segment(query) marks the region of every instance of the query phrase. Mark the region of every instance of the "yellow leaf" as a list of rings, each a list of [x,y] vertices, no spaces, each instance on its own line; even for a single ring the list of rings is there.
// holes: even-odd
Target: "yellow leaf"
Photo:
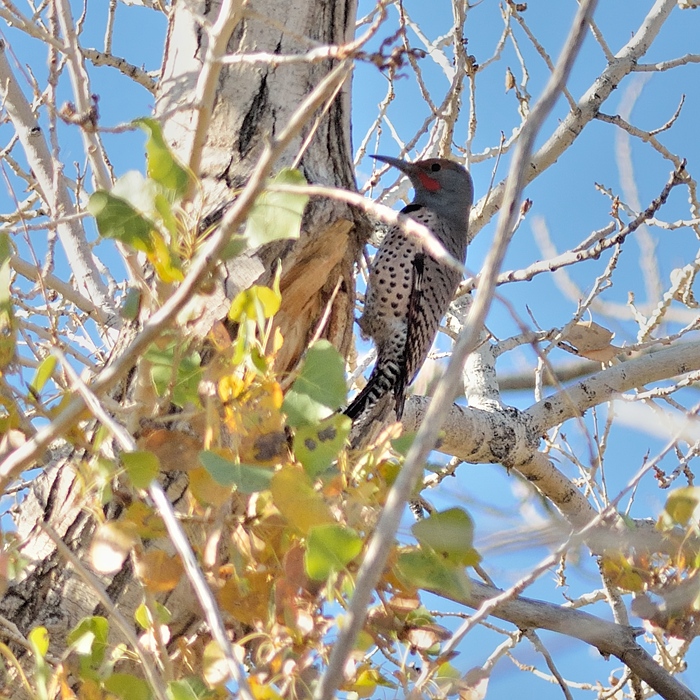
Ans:
[[[179,259],[174,255],[161,235],[155,231],[151,232],[152,249],[147,255],[148,259],[153,265],[157,273],[161,280],[166,283],[181,282],[184,278]]]
[[[219,398],[224,402],[231,401],[239,397],[246,387],[245,383],[240,377],[233,375],[226,375],[228,376],[222,377],[218,384],[218,390]]]
[[[273,475],[270,487],[275,505],[289,523],[305,534],[309,532],[311,528],[325,524],[330,524],[335,522],[327,505],[319,493],[314,490],[310,480],[303,471],[293,467],[285,467]]]
[[[143,539],[156,539],[166,535],[167,531],[160,515],[142,501],[134,501],[127,509],[123,519],[125,525],[131,524],[134,528],[136,534]]]
[[[270,604],[274,579],[269,571],[250,572],[239,582],[232,578],[227,581],[218,593],[217,597],[220,605],[227,612],[236,620],[252,627],[256,626],[260,623],[267,623],[270,612]]]
[[[221,506],[230,498],[233,487],[224,487],[216,481],[213,478],[206,469],[200,467],[189,472],[189,488],[192,494],[200,503],[217,507]]]
[[[158,457],[161,471],[189,471],[198,467],[198,455],[202,448],[201,441],[183,432],[174,430],[158,429],[148,434],[139,444],[139,448],[153,453]]]
[[[229,678],[229,674],[228,665],[221,649],[215,641],[211,641],[205,647],[202,661],[204,678],[207,684],[211,689],[223,685]]]
[[[183,569],[181,561],[177,555],[170,556],[161,550],[153,549],[140,554],[136,559],[135,573],[146,589],[154,593],[170,591],[177,585],[182,575]]]
[[[39,656],[44,657],[48,650],[49,646],[49,637],[47,629],[41,625],[31,630],[28,636],[28,639],[32,646],[35,652]]]
[[[253,676],[249,680],[250,687],[255,700],[282,700],[282,696],[271,687],[268,685],[263,683]]]
[[[228,318],[233,321],[239,323],[246,319],[257,320],[258,318],[267,319],[275,315],[279,309],[281,301],[281,295],[273,289],[258,285],[254,285],[249,288],[242,291],[235,297],[232,303],[228,314]]]

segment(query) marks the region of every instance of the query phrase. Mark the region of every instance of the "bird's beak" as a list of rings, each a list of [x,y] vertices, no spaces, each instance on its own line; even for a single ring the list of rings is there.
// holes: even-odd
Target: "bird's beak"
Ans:
[[[416,192],[421,188],[431,193],[435,193],[441,189],[440,183],[426,172],[422,164],[411,163],[400,159],[386,156],[373,155],[372,157],[388,164],[396,168],[408,176]]]
[[[370,157],[395,167],[410,177],[411,175],[415,173],[415,169],[414,164],[397,158],[380,155],[373,155]]]

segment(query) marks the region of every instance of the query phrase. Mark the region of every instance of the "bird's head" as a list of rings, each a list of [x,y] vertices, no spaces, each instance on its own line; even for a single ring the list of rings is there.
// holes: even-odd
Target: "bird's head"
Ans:
[[[473,182],[468,170],[456,162],[442,158],[433,158],[411,163],[397,158],[376,155],[372,157],[395,167],[408,176],[415,190],[414,203],[422,204],[446,216],[462,220],[467,218],[473,202]]]

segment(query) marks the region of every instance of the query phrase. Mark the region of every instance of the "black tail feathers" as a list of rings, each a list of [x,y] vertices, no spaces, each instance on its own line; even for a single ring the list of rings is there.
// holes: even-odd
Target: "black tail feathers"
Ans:
[[[405,387],[405,373],[399,365],[392,360],[383,360],[379,358],[364,388],[344,411],[344,414],[351,418],[354,422],[364,414],[368,413],[386,394],[393,393],[396,401],[395,411],[398,419],[402,416]]]

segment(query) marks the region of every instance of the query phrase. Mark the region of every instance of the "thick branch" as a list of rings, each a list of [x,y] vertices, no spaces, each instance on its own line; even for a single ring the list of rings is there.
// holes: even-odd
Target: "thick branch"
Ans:
[[[588,378],[541,400],[521,413],[527,418],[526,422],[511,423],[510,418],[518,413],[514,409],[493,413],[474,408],[454,405],[442,426],[444,435],[437,449],[471,463],[500,463],[511,466],[523,459],[547,430],[571,418],[580,416],[591,407],[602,404],[620,393],[646,384],[671,378],[700,369],[700,343],[680,343],[674,347],[662,349],[603,370]],[[412,396],[407,402],[403,417],[404,430],[413,431],[423,422],[430,401],[428,397]]]
[[[570,418],[582,415],[586,410],[609,400],[617,394],[653,382],[669,379],[700,369],[700,342],[680,343],[673,347],[657,351],[604,370],[587,379],[542,400],[527,409],[525,413],[531,420],[531,428],[534,433],[540,434]]]
[[[522,412],[508,407],[492,410],[454,405],[442,425],[443,438],[436,449],[470,463],[497,463],[516,469],[552,501],[575,527],[582,527],[595,516],[596,512],[577,488],[543,455],[536,451],[540,437],[549,429],[571,418],[578,417],[591,407],[602,404],[622,392],[653,382],[660,381],[700,369],[700,343],[680,343],[675,346],[633,359],[602,371],[544,399]],[[413,396],[407,401],[403,417],[405,431],[415,431],[425,418],[430,402],[429,398]]]
[[[634,673],[664,698],[676,700],[697,700],[697,696],[664,669],[637,643],[635,637],[642,631],[603,620],[587,613],[524,597],[517,597],[500,603],[492,613],[496,617],[509,622],[521,629],[544,629],[560,633],[580,640],[595,647],[605,656],[614,655]],[[462,600],[453,599],[476,610],[503,591],[472,579],[470,595]]]

